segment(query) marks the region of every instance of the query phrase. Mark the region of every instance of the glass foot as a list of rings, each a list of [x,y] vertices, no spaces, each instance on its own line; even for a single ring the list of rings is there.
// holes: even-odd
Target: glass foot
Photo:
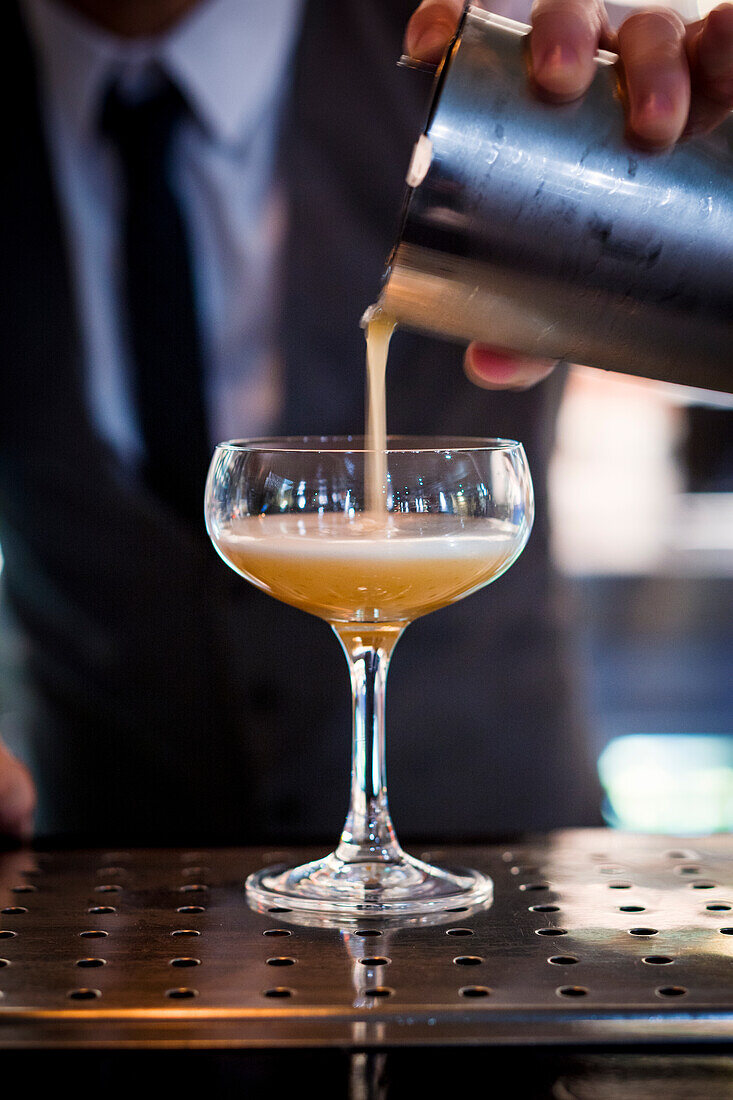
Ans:
[[[347,863],[332,853],[325,858],[290,869],[270,867],[250,875],[246,881],[248,902],[256,909],[283,907],[296,911],[357,918],[372,916],[437,912],[459,906],[489,904],[493,894],[492,880],[478,871],[460,868],[451,871],[430,865],[406,855],[393,862],[368,861]]]

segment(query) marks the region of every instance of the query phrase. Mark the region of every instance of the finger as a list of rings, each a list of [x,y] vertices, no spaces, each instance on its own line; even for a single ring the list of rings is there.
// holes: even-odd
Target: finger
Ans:
[[[733,4],[726,3],[713,10],[705,20],[688,26],[686,36],[687,54],[690,67],[692,86],[692,101],[685,133],[689,134],[708,131],[723,120],[733,106]]]
[[[532,31],[530,37],[530,59],[533,79],[541,94],[556,102],[567,102],[579,98],[588,88],[596,71],[595,53],[608,31],[608,21],[604,5],[598,0],[536,0],[532,10]]]
[[[627,121],[630,139],[645,148],[658,149],[673,144],[682,134],[690,110],[690,76],[685,50],[685,27],[680,17],[670,10],[660,9],[631,15],[618,30],[618,44],[627,101]]]
[[[423,0],[408,22],[404,40],[404,50],[409,56],[423,61],[435,63],[440,61],[447,45],[454,34],[464,7],[462,0]]]
[[[463,366],[468,377],[474,384],[486,389],[526,389],[541,381],[550,374],[558,361],[546,359],[533,359],[475,343],[468,346]]]
[[[28,840],[32,834],[33,814],[36,803],[36,794],[33,781],[26,766],[8,751],[4,744],[0,740],[0,834]]]

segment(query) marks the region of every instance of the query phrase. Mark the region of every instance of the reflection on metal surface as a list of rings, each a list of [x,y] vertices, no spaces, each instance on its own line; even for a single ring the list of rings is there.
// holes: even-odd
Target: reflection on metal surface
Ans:
[[[418,59],[406,54],[402,54],[397,63],[398,67],[410,69],[434,74],[437,68],[436,64]]]
[[[584,829],[557,833],[510,849],[474,847],[448,850],[445,856],[486,870],[496,882],[494,906],[477,912],[456,910],[447,922],[349,921],[333,927],[295,924],[287,911],[254,913],[246,903],[242,882],[267,854],[260,850],[233,849],[202,852],[194,876],[186,853],[170,850],[132,851],[112,861],[108,852],[8,853],[0,857],[0,1044],[7,1046],[114,1045],[348,1046],[359,1049],[428,1044],[671,1042],[733,1038],[733,839],[723,836],[685,841]],[[97,906],[99,885],[118,885],[113,906]],[[113,866],[116,883],[100,882],[100,869]],[[310,857],[311,852],[285,852],[288,860]]]

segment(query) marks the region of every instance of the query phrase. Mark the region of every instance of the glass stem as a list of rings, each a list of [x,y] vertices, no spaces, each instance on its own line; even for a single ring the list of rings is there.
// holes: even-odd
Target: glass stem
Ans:
[[[352,687],[353,719],[352,768],[350,807],[335,856],[347,863],[364,862],[390,863],[403,859],[403,853],[397,841],[388,808],[385,751],[385,693],[388,668],[392,652],[404,629],[404,625],[340,624],[334,628],[348,660]]]

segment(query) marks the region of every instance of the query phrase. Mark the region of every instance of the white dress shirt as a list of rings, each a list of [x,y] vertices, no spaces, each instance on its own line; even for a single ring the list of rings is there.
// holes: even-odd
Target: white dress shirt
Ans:
[[[136,463],[142,446],[130,389],[129,358],[119,314],[116,280],[109,276],[120,268],[120,179],[114,155],[98,132],[99,111],[106,88],[117,78],[133,87],[144,82],[155,65],[164,70],[184,94],[193,116],[181,126],[172,151],[172,181],[182,203],[189,233],[203,344],[207,402],[212,441],[270,432],[280,409],[281,389],[273,335],[276,257],[284,219],[273,177],[277,125],[288,88],[288,69],[301,15],[301,0],[205,0],[167,34],[148,40],[122,40],[105,32],[55,0],[21,0],[39,61],[44,118],[69,250],[81,324],[88,406],[96,429],[125,462]]]

